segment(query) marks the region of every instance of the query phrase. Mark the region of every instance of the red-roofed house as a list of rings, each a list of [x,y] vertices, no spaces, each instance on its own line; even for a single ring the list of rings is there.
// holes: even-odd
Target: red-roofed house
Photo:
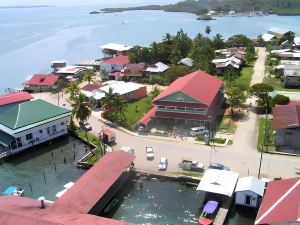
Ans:
[[[115,220],[97,216],[107,204],[123,184],[130,173],[130,167],[134,159],[134,155],[121,151],[115,151],[107,154],[102,158],[90,169],[60,198],[52,204],[45,203],[45,208],[41,208],[41,204],[38,200],[14,196],[0,196],[0,224],[11,225],[21,224],[24,225],[135,225],[130,223]]]
[[[297,178],[287,179],[276,181],[269,182],[258,213],[256,218],[255,225],[300,225],[300,179],[298,176]]]
[[[100,66],[100,68],[108,72],[111,80],[112,79],[119,80],[120,78],[120,73],[129,62],[129,60],[128,56],[120,55],[119,55],[112,58],[110,58],[102,62],[102,63]]]
[[[153,101],[153,103],[158,109],[153,113],[152,120],[161,122],[163,121],[170,124],[183,123],[187,125],[198,125],[210,127],[210,122],[214,123],[224,99],[224,82],[203,71],[199,70],[180,78],[175,81],[158,96]],[[143,118],[139,123],[143,125]],[[145,115],[149,117],[149,114]]]
[[[30,80],[29,80],[24,83],[24,89],[28,91],[52,91],[55,87],[59,78],[59,76],[58,75],[50,74],[36,74],[32,76]]]
[[[295,105],[289,104],[291,105],[276,105],[273,112],[273,118],[272,125],[274,130],[276,131],[275,142],[276,147],[281,148],[292,148],[296,150],[298,150],[300,147],[300,105]]]
[[[26,92],[16,92],[8,94],[0,95],[0,115],[3,111],[4,112],[15,106],[17,104],[19,104],[30,100],[33,99],[33,96],[30,94]]]

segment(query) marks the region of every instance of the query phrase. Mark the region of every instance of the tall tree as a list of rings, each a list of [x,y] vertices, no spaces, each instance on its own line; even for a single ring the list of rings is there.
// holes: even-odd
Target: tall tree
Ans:
[[[72,81],[67,87],[65,90],[65,93],[70,94],[70,100],[72,100],[80,91],[78,84],[76,81]]]
[[[271,92],[274,90],[274,87],[270,85],[262,83],[259,83],[251,86],[249,91],[250,95],[257,97],[258,99],[257,101],[260,106],[266,106],[267,110],[269,110],[271,105],[272,99],[269,94]]]
[[[246,95],[244,91],[240,88],[236,86],[235,87],[231,87],[226,90],[226,94],[228,98],[227,101],[229,105],[231,108],[231,113],[233,114],[235,106],[236,107],[240,107],[246,100]]]
[[[111,88],[109,88],[108,92],[105,92],[105,96],[101,99],[103,107],[107,111],[109,115],[109,119],[112,120],[113,120],[113,112],[115,109],[116,108],[115,101],[118,96],[118,94],[114,93],[113,89]]]
[[[223,76],[224,76],[225,80],[228,80],[229,82],[229,87],[232,87],[232,82],[239,76],[238,72],[234,69],[232,68],[230,68],[226,70]]]
[[[213,45],[215,49],[221,49],[225,48],[225,43],[223,38],[221,34],[217,33],[219,34],[216,34],[213,38]]]
[[[252,42],[249,42],[246,47],[246,51],[245,58],[247,63],[249,64],[255,60],[256,53],[255,48]]]
[[[229,47],[246,47],[251,41],[252,43],[251,39],[250,39],[244,35],[240,34],[236,34],[238,35],[234,35],[231,37],[226,41],[226,45]]]
[[[78,121],[85,122],[90,117],[92,112],[90,103],[87,101],[85,101],[85,96],[81,93],[79,93],[78,96],[77,96],[73,98],[71,103],[72,109],[72,117],[75,117]],[[89,144],[89,140],[88,136],[87,131],[86,129],[82,129],[85,131],[86,138]],[[91,153],[94,154],[92,151],[92,149],[91,148]]]
[[[84,79],[86,81],[88,81],[89,85],[92,80],[93,82],[93,74],[90,70],[86,70],[84,74],[83,80]]]
[[[119,115],[119,118],[121,119],[121,123],[122,122],[126,120],[125,112],[127,108],[128,104],[129,103],[125,100],[119,95],[114,99],[115,109],[116,107],[115,113]]]
[[[209,37],[209,35],[211,32],[211,27],[210,26],[206,26],[205,28],[205,32]]]
[[[105,69],[101,69],[100,72],[101,79],[103,80],[108,78],[108,73]]]

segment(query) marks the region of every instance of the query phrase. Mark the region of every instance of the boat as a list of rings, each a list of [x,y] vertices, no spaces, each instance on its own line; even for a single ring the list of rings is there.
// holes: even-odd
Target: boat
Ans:
[[[100,14],[100,12],[98,11],[93,11],[89,12],[89,14]]]
[[[108,213],[114,208],[115,208],[119,201],[118,199],[114,198],[106,207],[103,211],[106,215]]]
[[[199,224],[204,225],[209,225],[213,223],[215,215],[216,215],[217,209],[219,205],[219,202],[209,200],[205,205],[203,209],[203,211],[198,220]]]
[[[10,195],[19,196],[23,196],[24,194],[24,189],[13,186],[11,186],[7,188],[3,193],[3,195]]]

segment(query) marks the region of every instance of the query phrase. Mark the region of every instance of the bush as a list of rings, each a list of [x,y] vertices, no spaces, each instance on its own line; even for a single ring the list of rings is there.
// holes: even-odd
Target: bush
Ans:
[[[281,105],[285,105],[289,103],[290,101],[289,97],[283,95],[277,94],[273,99],[274,106],[276,104]]]

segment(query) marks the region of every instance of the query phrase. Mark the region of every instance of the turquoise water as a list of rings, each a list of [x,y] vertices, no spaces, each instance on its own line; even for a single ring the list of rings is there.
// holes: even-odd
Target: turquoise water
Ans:
[[[300,17],[296,16],[286,17],[275,16],[275,15],[263,17],[223,17],[213,21],[197,21],[195,15],[186,13],[170,13],[159,11],[133,11],[120,13],[91,15],[87,13],[100,7],[61,7],[39,8],[11,9],[0,9],[0,64],[1,68],[0,77],[0,92],[3,92],[5,88],[21,87],[22,83],[26,78],[34,73],[41,73],[50,72],[50,66],[49,62],[53,60],[67,60],[70,65],[80,61],[90,59],[101,58],[100,46],[109,42],[119,42],[132,45],[137,44],[147,46],[152,42],[161,40],[161,37],[167,32],[174,34],[181,28],[192,37],[200,32],[204,33],[204,30],[207,25],[211,26],[212,30],[211,36],[217,33],[221,34],[226,38],[234,34],[241,33],[253,37],[265,32],[270,26],[276,26],[293,30],[300,35]],[[126,23],[122,26],[122,20]]]
[[[67,137],[54,141],[51,144],[47,143],[20,153],[4,161],[0,165],[0,195],[2,195],[3,191],[10,186],[17,186],[25,189],[24,193],[26,197],[35,198],[42,196],[49,200],[55,200],[56,193],[64,189],[65,184],[71,181],[74,182],[86,171],[76,167],[75,161],[83,157],[86,153],[87,146],[81,142],[71,137]]]
[[[138,178],[126,183],[123,189],[116,198],[120,200],[118,206],[107,216],[119,220],[130,222],[135,224],[158,225],[191,225],[198,224],[198,219],[201,212],[201,208],[204,198],[203,192],[197,192],[195,187],[191,187],[180,183],[167,180],[157,180],[149,179],[143,178]],[[225,225],[254,225],[255,212],[248,210],[239,210],[237,211],[232,211],[229,215]]]

